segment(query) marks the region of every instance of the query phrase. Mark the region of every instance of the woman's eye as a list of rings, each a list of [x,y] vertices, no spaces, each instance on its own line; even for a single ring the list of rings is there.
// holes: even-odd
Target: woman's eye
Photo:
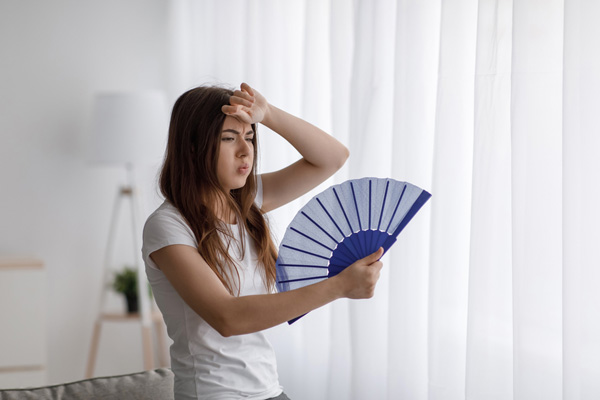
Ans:
[[[223,140],[221,141],[232,141],[235,139],[231,137],[225,137],[221,139]]]
[[[246,141],[251,142],[253,141],[253,139],[251,136],[250,138],[246,138]]]

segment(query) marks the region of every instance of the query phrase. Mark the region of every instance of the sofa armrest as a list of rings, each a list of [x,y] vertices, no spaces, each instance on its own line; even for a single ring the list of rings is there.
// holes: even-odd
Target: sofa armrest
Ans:
[[[40,399],[63,400],[78,400],[82,399],[97,400],[119,399],[146,400],[155,400],[173,399],[173,374],[170,369],[162,368],[153,370],[130,374],[115,376],[93,378],[70,383],[34,388],[0,390],[0,400],[36,400]]]

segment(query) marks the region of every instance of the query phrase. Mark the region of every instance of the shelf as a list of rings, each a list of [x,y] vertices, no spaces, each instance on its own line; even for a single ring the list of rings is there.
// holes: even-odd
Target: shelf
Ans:
[[[100,316],[101,319],[105,321],[127,321],[131,320],[132,321],[141,320],[141,313],[102,313]],[[158,311],[155,310],[151,312],[151,319],[155,322],[160,322],[163,320],[162,314]]]
[[[41,269],[44,265],[42,261],[34,258],[24,257],[12,257],[2,256],[0,259],[0,269]]]

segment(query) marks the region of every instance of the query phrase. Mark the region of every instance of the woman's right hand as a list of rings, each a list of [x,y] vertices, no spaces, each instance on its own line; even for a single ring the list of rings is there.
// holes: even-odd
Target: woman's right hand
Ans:
[[[252,88],[246,83],[242,83],[239,90],[235,90],[233,94],[230,98],[230,104],[222,105],[222,112],[225,114],[236,118],[242,122],[250,124],[262,122],[269,110],[269,105],[266,99],[256,90]]]
[[[346,268],[332,279],[338,279],[338,282],[341,286],[342,296],[347,298],[358,299],[370,298],[373,296],[376,284],[380,276],[380,271],[384,264],[379,260],[383,254],[383,248],[380,247],[377,251],[362,259],[358,260]]]

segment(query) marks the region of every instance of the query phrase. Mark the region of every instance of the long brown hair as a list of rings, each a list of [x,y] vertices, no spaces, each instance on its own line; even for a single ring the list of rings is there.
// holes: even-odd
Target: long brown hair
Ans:
[[[194,88],[181,95],[175,103],[172,111],[165,159],[160,176],[160,189],[165,198],[178,209],[189,225],[198,240],[198,251],[230,293],[234,294],[234,282],[240,290],[238,269],[228,251],[233,237],[227,226],[215,214],[215,207],[232,210],[236,217],[241,238],[240,249],[244,255],[244,236],[247,231],[255,246],[259,264],[259,269],[263,268],[266,287],[271,290],[275,283],[275,262],[277,254],[268,225],[254,201],[257,189],[256,174],[257,146],[256,125],[252,124],[254,151],[254,163],[245,185],[228,193],[220,185],[217,176],[217,165],[222,127],[226,116],[221,110],[222,105],[229,104],[229,98],[234,94],[231,90],[219,87],[210,86]],[[222,238],[228,238],[227,243],[223,242]]]

